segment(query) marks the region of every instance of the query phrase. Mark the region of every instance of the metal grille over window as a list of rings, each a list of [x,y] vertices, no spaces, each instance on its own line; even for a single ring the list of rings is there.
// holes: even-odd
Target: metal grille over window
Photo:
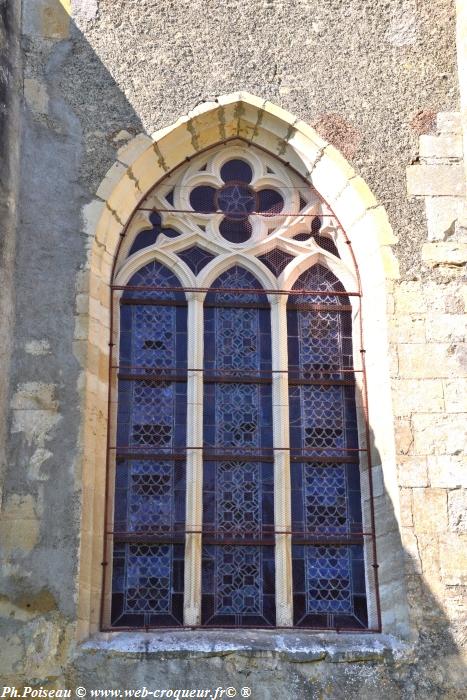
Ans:
[[[183,624],[184,535],[185,523],[185,474],[184,451],[186,439],[186,363],[187,335],[185,294],[172,290],[181,284],[172,272],[157,262],[151,262],[133,276],[121,297],[120,308],[120,359],[118,371],[118,423],[115,466],[115,494],[112,625],[136,627]]]
[[[112,286],[111,371],[109,403],[107,535],[102,629],[150,629],[177,627],[270,628],[278,626],[336,630],[379,630],[377,578],[365,366],[359,326],[362,298],[349,240],[329,207],[310,186],[281,161],[235,139],[232,146],[215,148],[185,164],[147,195],[123,237]]]
[[[204,363],[205,377],[204,400],[204,440],[205,452],[203,514],[204,545],[203,553],[202,623],[208,625],[251,626],[273,625],[275,621],[273,526],[271,356],[271,337],[269,308],[263,295],[259,294],[260,285],[250,272],[237,266],[221,275],[212,285],[215,290],[206,295],[204,318]]]

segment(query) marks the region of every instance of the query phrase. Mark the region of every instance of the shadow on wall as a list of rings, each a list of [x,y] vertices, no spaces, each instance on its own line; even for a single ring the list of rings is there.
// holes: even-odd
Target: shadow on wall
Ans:
[[[21,218],[17,241],[15,350],[12,360],[10,439],[2,508],[2,542],[4,561],[1,577],[2,646],[0,672],[7,684],[128,688],[164,688],[252,687],[254,698],[377,698],[460,698],[463,668],[448,619],[420,573],[417,562],[405,552],[407,594],[416,640],[409,650],[392,660],[351,651],[333,654],[329,649],[340,637],[329,644],[313,633],[306,636],[311,645],[320,644],[324,651],[312,661],[291,645],[290,652],[264,651],[266,641],[251,643],[256,652],[212,651],[217,639],[228,640],[229,634],[210,632],[208,652],[150,651],[150,634],[138,653],[87,651],[73,643],[79,546],[80,441],[82,421],[79,363],[73,354],[76,302],[76,278],[84,269],[92,235],[81,218],[82,207],[89,203],[121,145],[142,129],[141,120],[86,39],[57,1],[25,2],[23,35],[25,103],[21,147]],[[376,501],[377,531],[384,531],[391,547],[403,552],[396,520],[382,479]],[[394,584],[404,586],[402,569],[395,569],[381,587],[382,598]],[[81,4],[92,9],[93,0]],[[303,634],[299,646],[303,652]]]

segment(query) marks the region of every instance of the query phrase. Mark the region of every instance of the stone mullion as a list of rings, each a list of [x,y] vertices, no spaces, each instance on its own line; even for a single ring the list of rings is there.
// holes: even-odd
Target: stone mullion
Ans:
[[[202,514],[203,458],[202,452],[203,428],[203,377],[202,373],[203,363],[203,294],[190,294],[188,298],[188,349],[187,356],[189,369],[187,379],[187,442],[186,463],[186,530],[184,600],[184,625],[199,625],[201,621],[201,590]]]
[[[287,296],[279,295],[271,304],[272,367],[273,371],[272,397],[273,407],[274,480],[275,545],[276,599],[276,625],[285,627],[293,625],[293,597],[291,543],[291,532],[291,494],[289,436],[288,365],[287,342],[287,319],[286,314]]]

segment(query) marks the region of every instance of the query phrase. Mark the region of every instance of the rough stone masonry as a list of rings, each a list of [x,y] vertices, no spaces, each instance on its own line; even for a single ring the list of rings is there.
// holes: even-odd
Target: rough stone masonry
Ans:
[[[186,688],[251,687],[253,698],[362,698],[461,698],[466,688],[466,493],[465,434],[467,355],[465,340],[466,186],[464,147],[466,136],[465,104],[458,85],[467,61],[465,17],[453,0],[346,0],[21,0],[0,0],[0,364],[0,455],[2,567],[0,577],[0,677],[5,685],[21,688]],[[129,163],[119,161],[123,148],[138,149],[136,137],[167,127],[199,104],[236,91],[246,91],[289,110],[342,152],[386,210],[397,241],[386,285],[392,401],[387,418],[395,428],[396,465],[398,501],[393,503],[399,542],[388,541],[380,556],[399,546],[406,563],[380,596],[407,601],[407,635],[345,635],[287,631],[230,633],[226,631],[95,635],[83,641],[77,631],[78,580],[86,533],[81,532],[83,437],[86,421],[100,425],[105,418],[87,415],[84,403],[89,325],[89,262],[97,223],[96,192],[107,198],[105,174],[114,163],[113,176],[123,177]],[[99,606],[99,590],[84,591],[93,606]],[[390,500],[381,477],[380,495]],[[108,381],[102,366],[99,381]]]

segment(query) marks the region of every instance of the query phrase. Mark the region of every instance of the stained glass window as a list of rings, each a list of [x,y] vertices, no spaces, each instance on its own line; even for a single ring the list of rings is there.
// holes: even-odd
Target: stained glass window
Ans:
[[[356,391],[362,387],[352,333],[358,292],[347,290],[332,270],[345,269],[341,234],[330,211],[281,164],[250,147],[225,155],[225,147],[183,165],[185,175],[153,191],[145,209],[148,223],[122,243],[124,283],[113,285],[114,325],[118,328],[112,366],[108,474],[114,497],[108,520],[108,579],[106,603],[110,628],[231,627],[341,629],[368,629],[367,589],[371,561],[368,511],[362,511],[360,478],[368,478],[357,426]]]
[[[367,627],[367,616],[364,589],[364,569],[359,470],[357,455],[358,441],[352,351],[350,305],[342,285],[328,269],[316,264],[300,276],[292,289],[313,291],[288,298],[288,344],[291,465],[293,538],[294,624],[301,626],[344,628]]]
[[[237,266],[224,273],[214,282],[205,302],[204,341],[205,352],[204,427],[204,442],[206,453],[204,469],[204,522],[205,542],[203,548],[202,623],[206,625],[251,626],[272,626],[275,620],[273,527],[272,434],[272,412],[271,383],[261,381],[265,375],[270,378],[271,362],[271,343],[269,309],[257,279],[247,270]]]
[[[186,301],[183,293],[174,289],[182,287],[175,275],[160,263],[151,262],[132,276],[121,298],[120,315],[120,349],[118,373],[118,412],[116,452],[112,617],[113,626],[133,627],[179,625],[183,622],[184,532],[186,487],[183,455],[186,441],[186,372],[178,376],[180,370],[186,369],[187,335]]]

